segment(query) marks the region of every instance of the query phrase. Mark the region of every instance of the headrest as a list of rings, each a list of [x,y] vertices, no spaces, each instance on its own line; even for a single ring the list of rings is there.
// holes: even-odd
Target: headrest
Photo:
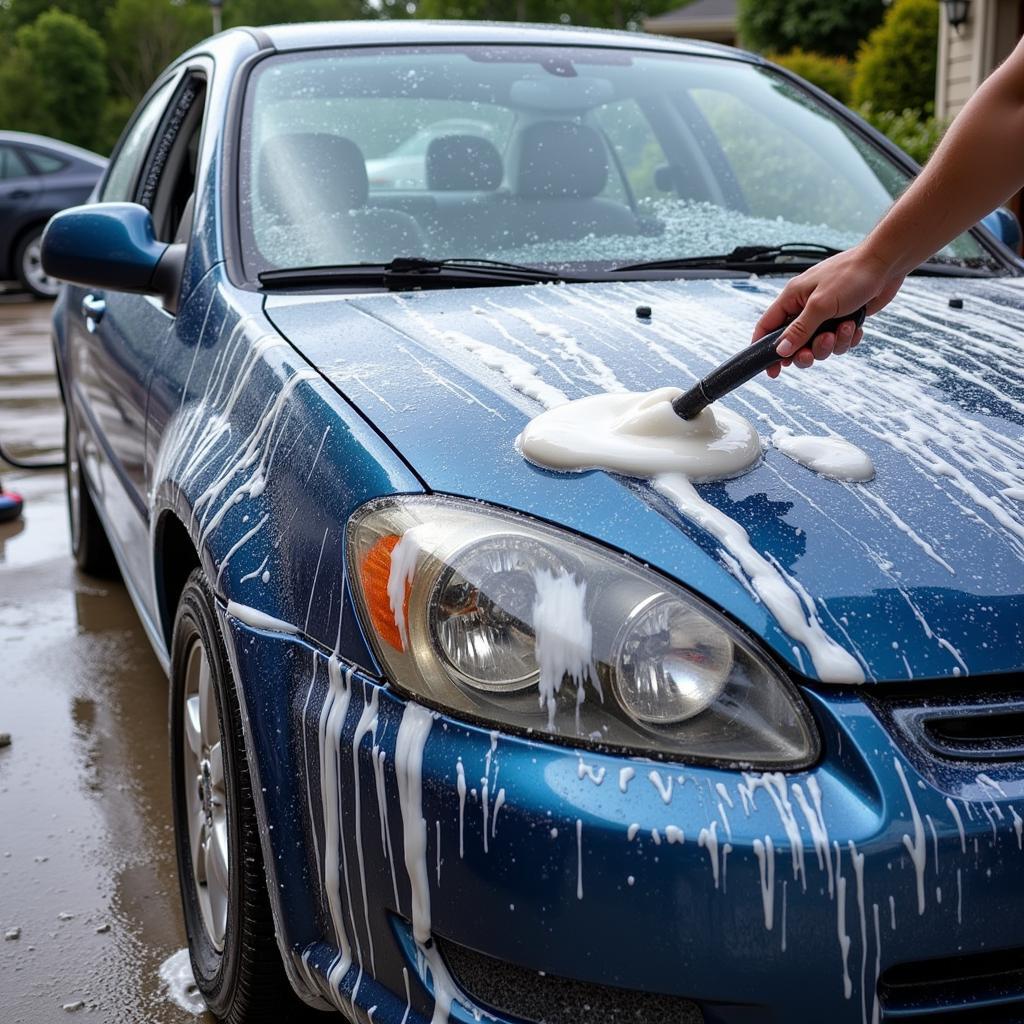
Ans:
[[[587,198],[595,196],[604,189],[608,175],[608,160],[603,140],[596,130],[587,125],[571,122],[545,121],[526,126],[521,133],[519,157],[514,191],[521,196],[535,198]]]
[[[481,137],[467,134],[458,134],[436,138],[431,141],[426,152],[426,180],[428,189],[434,191],[494,191],[500,187],[503,175],[502,161],[499,152],[491,142]]]
[[[304,215],[326,214],[364,207],[368,197],[368,182],[364,157],[359,147],[351,140],[340,136],[318,133],[290,133],[273,136],[264,142],[260,151],[258,173],[259,196],[264,207],[274,210],[293,221]]]

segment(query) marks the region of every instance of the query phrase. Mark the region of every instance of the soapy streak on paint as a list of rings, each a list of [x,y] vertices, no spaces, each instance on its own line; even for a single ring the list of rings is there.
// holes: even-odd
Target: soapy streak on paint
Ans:
[[[687,322],[690,344],[683,344],[691,359],[697,346],[706,349],[714,359],[719,351],[723,355],[729,354],[722,346],[722,339],[734,335],[741,326],[734,318],[722,316],[715,310],[702,307],[691,309],[687,301],[672,298],[673,313],[679,314],[668,318],[660,317],[654,322],[641,328],[623,324],[619,314],[614,320],[615,331],[620,340],[624,331],[686,374],[693,376],[687,364],[671,355],[668,347],[682,344],[675,332],[664,323]],[[602,324],[610,320],[613,312],[620,313],[621,302],[650,301],[652,297],[650,292],[640,287],[619,286],[615,291],[623,294],[610,297],[603,292],[597,296],[589,294],[582,298],[568,292],[559,295],[559,301],[586,309],[589,318],[574,318],[571,313],[565,314],[569,320],[576,319],[585,324],[595,337],[606,331]],[[808,427],[791,413],[791,407],[778,401],[778,391],[752,382],[745,390],[758,396],[773,406],[783,418],[792,424],[791,429],[805,431]],[[884,559],[869,550],[861,538],[851,538],[870,552],[869,556],[892,581],[894,586],[911,605],[928,638],[937,640],[918,609],[914,606],[904,586],[889,572]],[[593,310],[594,304],[608,306],[609,317],[595,320]],[[902,521],[888,508],[879,510],[900,529]],[[833,388],[836,400],[832,403],[841,415],[846,408],[837,389]],[[863,496],[869,493],[858,488],[848,490],[862,505],[867,499]],[[747,299],[759,309],[764,303],[764,296],[746,295]],[[893,403],[913,409],[913,404],[904,394],[903,402]],[[733,397],[742,405],[748,405],[741,392]],[[865,418],[870,421],[871,417],[866,415],[856,420],[857,428],[862,427]],[[914,382],[903,381],[901,386],[914,388],[919,386]],[[871,395],[872,411],[878,403],[877,395]],[[736,291],[729,285],[722,288],[735,297]],[[893,438],[889,435],[878,435],[880,440],[887,442]],[[849,534],[841,522],[834,522],[837,528]],[[664,338],[668,346],[651,339],[655,337]],[[850,366],[845,372],[857,373],[859,368]],[[1018,480],[1020,476],[1020,458],[1016,462]],[[909,534],[916,544],[922,538]],[[997,437],[997,441],[1005,446],[1006,440]],[[761,287],[762,292],[769,291],[769,287]],[[953,657],[957,658],[956,652],[949,650]],[[788,486],[792,486],[788,481],[782,480]]]

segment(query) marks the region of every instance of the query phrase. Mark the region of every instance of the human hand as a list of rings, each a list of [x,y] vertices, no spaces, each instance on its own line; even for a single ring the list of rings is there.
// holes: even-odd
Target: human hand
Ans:
[[[898,291],[905,275],[893,269],[890,263],[867,249],[863,244],[825,260],[790,280],[758,321],[753,332],[753,342],[788,323],[776,351],[784,359],[767,370],[769,377],[777,377],[783,367],[794,364],[803,369],[833,354],[843,354],[860,343],[863,332],[852,320],[844,322],[835,333],[823,333],[808,344],[815,331],[825,320],[847,314],[865,305],[869,316],[889,303]]]

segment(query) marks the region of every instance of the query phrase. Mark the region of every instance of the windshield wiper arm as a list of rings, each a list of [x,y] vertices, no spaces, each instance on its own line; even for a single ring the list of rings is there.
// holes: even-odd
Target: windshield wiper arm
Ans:
[[[499,283],[549,283],[587,280],[538,267],[476,258],[431,259],[420,257],[397,257],[388,263],[364,263],[265,271],[259,274],[259,282],[265,287],[314,286],[346,284],[365,284],[401,288],[410,286],[456,286],[460,284]]]
[[[667,269],[665,270],[711,267],[744,267],[750,265],[818,262],[843,250],[815,243],[786,243],[779,245],[760,245],[738,246],[728,253],[676,258],[638,263],[614,268],[616,272]]]

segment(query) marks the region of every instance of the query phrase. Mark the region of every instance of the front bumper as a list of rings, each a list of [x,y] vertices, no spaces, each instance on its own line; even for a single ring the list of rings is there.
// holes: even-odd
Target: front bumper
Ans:
[[[608,756],[486,731],[437,714],[428,724],[421,754],[396,744],[408,705],[395,694],[290,636],[255,631],[227,619],[265,830],[265,857],[291,976],[356,1019],[398,1023],[441,1020],[431,990],[455,985],[452,1019],[522,1019],[462,996],[438,958],[448,942],[530,970],[609,990],[653,993],[694,1003],[706,1022],[916,1019],[951,1002],[948,989],[917,986],[908,1001],[883,983],[907,964],[1024,949],[1024,774],[1018,764],[978,775],[965,769],[931,774],[906,755],[859,696],[806,693],[823,733],[824,755],[816,769],[795,773],[747,773]],[[971,990],[965,1013],[1003,1004],[1024,1012],[1024,992],[982,983]],[[409,922],[426,920],[435,942],[415,943]]]

